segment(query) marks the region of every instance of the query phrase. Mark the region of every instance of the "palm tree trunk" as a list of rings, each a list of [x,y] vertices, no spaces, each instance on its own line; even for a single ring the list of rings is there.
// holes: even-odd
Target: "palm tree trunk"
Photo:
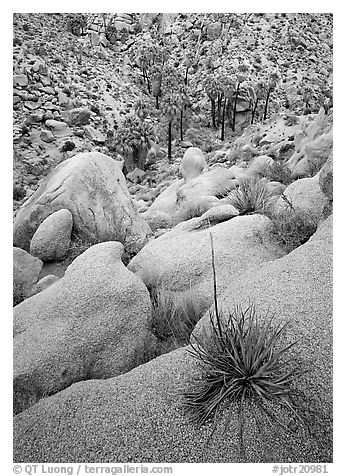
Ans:
[[[148,84],[147,85],[148,90],[149,94],[151,94],[149,78],[147,74],[147,72],[145,68],[144,67],[142,72],[143,74],[144,83]]]
[[[180,140],[183,141],[183,108],[180,113]]]
[[[211,99],[211,110],[212,120],[212,124],[213,128],[216,128],[215,111],[215,99]]]
[[[172,136],[172,121],[170,121],[168,125],[168,157],[170,163],[172,158],[171,154]]]
[[[219,127],[221,119],[221,112],[222,98],[220,94],[218,94],[217,105],[217,127]]]
[[[252,110],[251,124],[253,124],[255,116],[255,113],[257,108],[258,102],[258,98],[257,98],[254,105],[253,112]]]
[[[224,141],[225,137],[225,115],[227,99],[225,96],[223,107],[222,114],[222,120],[221,137],[221,141]]]
[[[264,120],[266,120],[267,116],[268,107],[269,101],[270,92],[271,92],[269,87],[266,99],[264,112],[263,119]]]
[[[156,109],[159,109],[159,96],[156,96]]]
[[[236,111],[237,101],[239,92],[240,84],[238,81],[236,92],[234,104],[233,111],[232,131],[234,132],[235,131],[235,127]]]
[[[186,86],[188,83],[188,69],[189,69],[187,66],[186,70],[184,82]]]

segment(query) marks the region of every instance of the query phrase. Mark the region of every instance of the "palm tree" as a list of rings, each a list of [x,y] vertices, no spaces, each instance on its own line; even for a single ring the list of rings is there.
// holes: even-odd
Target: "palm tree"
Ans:
[[[254,91],[255,95],[255,99],[252,111],[251,124],[253,124],[258,104],[259,101],[264,99],[265,98],[266,90],[266,85],[264,81],[260,80],[255,86]]]
[[[168,159],[171,163],[172,153],[172,125],[174,120],[177,116],[179,112],[179,96],[176,94],[172,94],[165,97],[163,103],[164,101],[163,108],[164,114],[168,123]]]
[[[275,72],[270,74],[267,86],[267,92],[265,106],[264,111],[263,120],[266,120],[267,116],[268,107],[269,103],[269,99],[270,95],[275,89],[279,80],[279,76],[277,72]]]
[[[216,128],[216,119],[215,115],[216,111],[216,106],[215,102],[220,92],[220,86],[215,76],[211,74],[208,74],[205,79],[204,82],[204,89],[207,95],[211,102],[211,110],[212,124],[213,128]]]
[[[242,82],[244,82],[246,79],[245,73],[247,72],[248,68],[245,64],[240,64],[238,67],[238,71],[236,75],[237,79],[237,84],[234,103],[233,110],[232,130],[234,133],[235,129],[236,109],[240,86]]]

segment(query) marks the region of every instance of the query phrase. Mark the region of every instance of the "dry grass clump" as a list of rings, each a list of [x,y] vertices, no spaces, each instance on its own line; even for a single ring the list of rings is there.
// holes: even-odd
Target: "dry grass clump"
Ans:
[[[233,310],[225,313],[216,310],[214,314],[210,312],[210,324],[211,334],[200,340],[193,336],[196,343],[192,343],[189,352],[201,362],[204,370],[204,379],[194,383],[193,387],[185,391],[183,402],[184,406],[189,412],[192,420],[199,424],[203,424],[212,416],[216,417],[222,402],[226,400],[239,402],[241,410],[245,399],[255,400],[260,406],[266,400],[274,400],[279,399],[282,404],[294,412],[293,406],[288,397],[292,390],[292,384],[303,372],[299,367],[295,367],[288,351],[296,344],[281,345],[282,338],[288,326],[288,323],[274,325],[274,316],[267,313],[261,316],[256,310],[255,305],[251,304],[244,310],[236,304]]]
[[[200,303],[195,294],[191,291],[179,296],[175,293],[170,292],[162,287],[158,287],[151,290],[151,295],[153,306],[153,333],[158,338],[165,352],[188,344],[190,339],[190,336],[197,323],[202,316],[204,311],[201,307]]]
[[[263,175],[270,181],[279,182],[285,185],[289,185],[293,181],[292,177],[292,173],[288,166],[287,166],[285,162],[279,160],[275,160],[272,164],[267,166],[263,172]]]
[[[287,207],[282,209],[268,212],[267,215],[273,223],[272,234],[277,243],[283,246],[288,253],[307,242],[312,235],[316,232],[318,223],[315,218],[305,211],[295,208],[285,194],[280,195],[287,204]]]
[[[240,215],[260,213],[264,215],[271,206],[273,202],[273,198],[276,194],[267,187],[267,180],[259,180],[255,177],[245,177],[239,180],[239,186],[228,193],[227,198],[231,204],[238,210]]]

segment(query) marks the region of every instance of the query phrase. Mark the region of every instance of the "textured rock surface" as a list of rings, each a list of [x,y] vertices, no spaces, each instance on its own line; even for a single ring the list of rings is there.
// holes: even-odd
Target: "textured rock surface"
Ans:
[[[333,200],[333,163],[332,156],[330,156],[325,164],[322,168],[319,175],[319,184],[322,191],[327,198],[331,201]]]
[[[210,233],[212,233],[214,246],[215,262],[219,293],[232,276],[236,276],[260,263],[277,258],[283,254],[280,248],[272,244],[270,237],[271,223],[268,218],[258,215],[245,216],[228,219],[229,208],[224,217],[227,221],[213,225],[213,220],[198,218],[180,224],[171,231],[148,243],[141,251],[128,265],[129,269],[139,275],[148,287],[160,285],[170,291],[178,293],[184,293],[190,290],[194,291],[202,303],[201,307],[209,307],[213,300],[213,281],[211,261],[211,244]],[[238,213],[232,208],[233,217]],[[219,218],[222,222],[222,211]]]
[[[53,213],[43,221],[34,234],[30,243],[30,253],[44,261],[58,261],[62,260],[68,251],[71,241],[71,236],[73,224],[73,218],[71,212],[66,209],[61,209],[58,211]]]
[[[93,246],[73,261],[66,271],[65,276],[48,288],[15,307],[14,312],[14,380],[15,410],[19,411],[45,395],[55,393],[78,381],[90,378],[108,378],[127,371],[143,361],[143,355],[154,343],[154,339],[149,330],[151,311],[151,304],[149,294],[141,280],[125,268],[121,261],[123,245],[117,242],[106,242]]]
[[[193,178],[190,177],[187,183],[182,180],[176,180],[158,196],[143,216],[148,222],[156,228],[157,226],[156,222],[164,221],[169,226],[190,218],[192,216],[198,216],[202,214],[214,205],[220,204],[218,198],[223,196],[238,184],[239,171],[239,167],[232,167],[228,169],[218,166],[208,170]]]
[[[323,207],[327,204],[328,200],[321,190],[319,184],[319,173],[317,175],[311,178],[303,178],[292,183],[285,189],[284,193],[291,203],[295,210],[300,210],[308,214],[318,222],[323,216]],[[289,209],[291,207],[280,197],[276,202],[274,206],[275,210]]]
[[[134,251],[140,249],[147,240],[151,233],[148,224],[136,214],[126,184],[125,179],[116,162],[109,157],[98,152],[91,152],[77,155],[63,162],[47,176],[36,192],[26,201],[18,212],[14,225],[14,244],[25,249],[29,249],[30,240],[40,224],[52,213],[63,208],[72,212],[74,232],[83,239],[91,241],[101,241],[114,240],[121,241],[124,245],[126,250]]]
[[[36,283],[43,265],[41,260],[32,256],[28,253],[20,248],[14,247],[13,250],[13,298],[14,304],[18,304],[27,297],[35,283]]]
[[[124,375],[105,381],[81,382],[54,396],[43,400],[15,418],[14,429],[14,462],[139,462],[209,462],[251,462],[258,463],[303,461],[324,463],[332,461],[332,371],[332,322],[331,223],[328,219],[310,241],[283,258],[262,265],[238,278],[232,280],[224,302],[232,306],[235,298],[246,305],[249,299],[257,304],[259,310],[266,310],[269,302],[279,322],[291,321],[286,338],[289,342],[299,340],[298,355],[292,348],[292,359],[299,358],[302,367],[308,366],[309,371],[297,381],[297,390],[303,394],[300,405],[311,425],[311,434],[293,415],[275,402],[269,407],[285,428],[273,427],[255,405],[245,402],[244,417],[244,453],[239,450],[239,414],[237,405],[226,403],[219,414],[217,428],[211,438],[212,422],[202,427],[191,424],[179,406],[182,389],[189,388],[189,381],[200,376],[200,370],[185,348],[164,355]]]
[[[180,171],[183,176],[185,183],[201,174],[206,166],[206,162],[205,157],[203,153],[199,148],[195,147],[190,147],[185,151],[180,167]]]
[[[40,279],[32,288],[28,297],[32,296],[42,291],[53,284],[60,279],[56,275],[50,274]]]

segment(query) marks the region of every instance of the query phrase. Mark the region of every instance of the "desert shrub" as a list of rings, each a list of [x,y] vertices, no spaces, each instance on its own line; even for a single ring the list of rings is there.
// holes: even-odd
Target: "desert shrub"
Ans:
[[[73,232],[71,239],[71,243],[67,254],[64,259],[70,263],[71,263],[80,255],[86,251],[88,249],[94,245],[98,243],[98,241],[97,240],[85,239],[80,237],[74,233]]]
[[[244,214],[265,213],[272,203],[273,192],[267,188],[267,181],[263,180],[259,180],[255,177],[245,177],[239,180],[239,186],[228,193],[226,198],[229,200],[230,204],[234,206],[239,212],[239,214]]]
[[[162,344],[166,351],[186,345],[189,343],[190,336],[194,328],[201,317],[204,311],[200,306],[199,301],[193,292],[188,292],[180,296],[174,293],[170,292],[161,286],[151,289],[151,295],[153,306],[153,332]]]
[[[291,171],[287,165],[282,161],[276,160],[271,164],[267,166],[263,172],[264,176],[270,181],[274,181],[279,182],[285,185],[292,183]]]
[[[217,426],[217,417],[227,404],[231,403],[233,407],[238,407],[240,451],[245,454],[243,437],[245,410],[245,403],[248,411],[252,412],[257,424],[258,431],[262,433],[262,426],[258,418],[258,410],[274,425],[286,432],[295,430],[288,428],[272,410],[275,402],[285,409],[311,431],[308,417],[312,415],[303,406],[301,393],[295,390],[295,382],[306,372],[299,361],[299,356],[293,354],[292,351],[297,342],[289,343],[284,338],[290,322],[276,323],[275,314],[268,312],[258,313],[255,306],[251,301],[245,309],[236,303],[231,311],[225,312],[218,307],[214,250],[212,233],[211,235],[211,263],[213,272],[214,296],[214,311],[209,311],[209,326],[204,328],[204,333],[198,337],[192,334],[190,346],[186,350],[199,362],[201,371],[198,377],[186,383],[185,387],[180,390],[182,407],[194,423],[202,425],[214,416],[214,422],[211,436]]]
[[[276,239],[277,243],[281,245],[289,252],[307,242],[309,239],[315,232],[317,228],[317,221],[308,213],[298,209],[297,210],[290,206],[291,207],[270,213],[266,214],[271,220],[273,224],[272,233],[273,237]]]
[[[284,121],[286,126],[291,126],[295,125],[299,123],[299,117],[293,114],[287,114],[286,116],[285,114]]]
[[[76,146],[74,142],[69,140],[65,142],[64,143],[60,149],[61,152],[65,152],[72,151],[75,147]]]
[[[309,159],[307,161],[307,170],[305,176],[308,177],[314,177],[321,169],[326,162],[327,161],[327,157],[315,157],[313,160]]]
[[[288,142],[282,146],[280,148],[278,152],[279,152],[279,160],[284,161],[289,159],[293,154],[295,149],[295,145],[293,141],[294,137],[295,136],[293,136],[291,141]]]
[[[13,199],[17,201],[21,200],[22,199],[26,196],[26,192],[22,184],[13,183]]]
[[[71,32],[75,35],[77,36],[84,35],[86,31],[87,25],[87,17],[85,14],[79,13],[70,13],[66,15],[66,22],[67,30]]]
[[[227,401],[239,404],[239,410],[241,415],[244,402],[249,401],[263,409],[267,401],[278,401],[290,411],[297,414],[293,399],[293,382],[301,376],[303,372],[301,368],[293,362],[289,352],[296,343],[283,344],[283,337],[289,323],[274,324],[274,316],[268,313],[260,315],[256,310],[255,305],[251,304],[244,310],[240,305],[235,305],[233,309],[225,313],[216,309],[214,313],[210,312],[210,333],[199,340],[194,335],[194,341],[188,350],[202,365],[203,378],[190,383],[190,387],[183,392],[182,404],[193,422],[202,425],[213,415],[215,424],[222,403]],[[240,434],[242,438],[242,427]]]
[[[18,285],[18,284],[14,282],[13,285],[13,307],[17,306],[19,304],[24,301],[27,297],[27,294],[21,285]]]

